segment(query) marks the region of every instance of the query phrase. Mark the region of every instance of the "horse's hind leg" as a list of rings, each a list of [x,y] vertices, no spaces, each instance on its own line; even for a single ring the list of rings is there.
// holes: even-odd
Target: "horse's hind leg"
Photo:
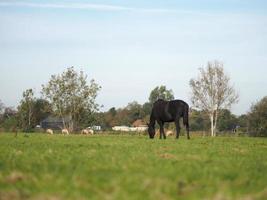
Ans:
[[[180,130],[180,126],[179,119],[177,119],[175,120],[176,132],[176,139],[179,139]]]
[[[187,133],[187,139],[190,139],[189,132],[189,123],[187,123],[185,124]]]

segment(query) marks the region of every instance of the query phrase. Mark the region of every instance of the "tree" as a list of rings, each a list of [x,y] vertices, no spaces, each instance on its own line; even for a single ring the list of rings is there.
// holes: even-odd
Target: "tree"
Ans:
[[[1,115],[4,109],[4,105],[0,99],[0,113]]]
[[[243,114],[239,116],[238,119],[237,118],[239,128],[238,128],[241,133],[249,134],[248,133],[248,114]]]
[[[208,121],[206,116],[207,114],[205,112],[193,109],[192,110],[190,114],[190,120],[189,118],[190,124],[190,129],[193,131],[207,131],[208,129],[208,125],[209,127]]]
[[[23,99],[22,99],[18,108],[18,112],[20,125],[23,129],[27,131],[34,127],[33,118],[33,111],[34,103],[35,99],[33,90],[32,89],[28,89],[23,92]]]
[[[87,82],[87,76],[81,70],[79,73],[74,70],[74,67],[70,67],[60,75],[52,75],[50,81],[46,85],[42,85],[42,93],[46,99],[48,99],[52,105],[53,109],[56,114],[62,118],[64,128],[68,128],[71,132],[74,128],[78,127],[79,123],[82,119],[82,115],[80,113],[84,112],[84,110],[92,112],[98,110],[98,105],[95,100],[97,96],[97,94],[101,87],[92,79],[88,85]],[[70,119],[70,121],[67,125],[64,119],[67,115]]]
[[[4,131],[12,131],[16,130],[18,124],[17,117],[17,113],[15,109],[14,111],[14,109],[10,107],[6,107],[5,109],[4,107],[4,111],[2,116],[2,120],[1,127],[2,127],[6,130]]]
[[[234,89],[234,87],[230,85],[230,78],[226,75],[224,71],[223,64],[217,61],[212,62],[208,62],[207,67],[199,69],[200,73],[198,77],[190,80],[190,86],[192,90],[192,95],[191,100],[193,105],[198,109],[205,110],[208,114],[210,119],[211,127],[211,135],[216,137],[216,131],[217,121],[220,109],[229,108],[233,104],[238,102],[238,95]]]
[[[4,105],[0,99],[0,125],[2,123],[3,119]]]
[[[220,114],[218,118],[218,130],[221,131],[231,131],[235,129],[238,124],[238,120],[236,116],[235,115],[231,113],[231,111],[227,109],[222,109],[221,111],[220,109]]]
[[[150,115],[152,108],[152,104],[148,102],[146,102],[142,105],[142,109],[145,115],[145,116]]]
[[[151,105],[156,101],[159,99],[168,100],[173,100],[174,98],[173,91],[171,89],[169,90],[165,87],[167,86],[158,86],[152,90],[149,97],[149,102]]]
[[[39,98],[35,100],[33,104],[33,118],[34,126],[39,125],[42,120],[43,120],[53,113],[52,111],[52,107],[50,103],[48,101],[44,99]]]
[[[134,101],[130,103],[126,106],[126,108],[128,111],[129,115],[130,123],[132,123],[138,119],[143,119],[141,118],[145,117],[145,114],[142,108],[142,104],[141,106],[137,101]]]
[[[37,125],[39,125],[41,121],[47,117],[52,113],[52,109],[51,105],[47,100],[41,99],[37,99],[32,95],[34,95],[32,90],[30,89],[31,90],[26,90],[23,94],[23,98],[20,103],[18,107],[18,119],[19,125],[23,130],[28,131],[33,128]]]
[[[267,136],[267,96],[266,96],[258,102],[256,104],[252,105],[251,109],[248,115],[249,133],[253,136]]]
[[[116,108],[114,107],[110,108],[107,112],[98,113],[96,117],[97,117],[97,120],[99,124],[105,128],[111,128],[113,126],[117,125],[117,122],[115,118],[116,118],[117,112]]]

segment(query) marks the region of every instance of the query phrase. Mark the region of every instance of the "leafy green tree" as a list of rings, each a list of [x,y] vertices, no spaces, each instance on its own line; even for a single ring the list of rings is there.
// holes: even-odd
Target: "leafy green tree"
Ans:
[[[141,106],[137,101],[134,101],[130,103],[126,106],[127,111],[128,109],[130,123],[132,123],[136,120],[139,119],[143,119],[141,118],[145,117],[145,113],[142,108],[142,104]]]
[[[142,105],[142,109],[145,115],[145,116],[150,115],[152,108],[152,104],[149,102],[147,102]]]
[[[4,109],[4,105],[0,99],[0,113],[1,115]]]
[[[249,133],[253,136],[267,136],[267,96],[263,98],[260,101],[253,105],[252,106],[250,111],[248,115]]]
[[[193,131],[207,131],[209,128],[209,121],[207,119],[207,115],[204,111],[200,111],[193,109],[192,110],[189,116],[190,117],[189,122],[190,120],[190,129]]]
[[[222,109],[221,111],[220,109],[220,114],[218,118],[218,130],[221,131],[231,131],[238,125],[238,121],[237,117],[233,114],[232,114],[230,110],[226,109]]]
[[[47,117],[52,114],[52,107],[50,103],[46,100],[42,99],[36,99],[32,90],[30,89],[31,90],[26,90],[23,94],[23,98],[20,103],[18,107],[18,117],[19,127],[23,129],[25,131],[29,131],[35,127],[36,125],[40,124],[41,121]]]
[[[158,86],[152,90],[149,96],[149,102],[151,105],[156,101],[159,99],[168,100],[173,100],[174,98],[173,92],[170,88],[170,90],[168,90],[165,85],[164,87],[162,84],[162,86]]]
[[[21,101],[19,106],[18,107],[19,122],[20,126],[23,130],[27,131],[33,128],[34,126],[33,114],[34,104],[35,99],[33,90],[32,89],[28,89],[23,92],[23,98]]]
[[[18,125],[17,114],[16,110],[14,110],[14,109],[10,107],[6,107],[5,109],[4,107],[4,113],[3,111],[2,118],[1,127],[3,127],[5,131],[12,131],[16,130]]]
[[[119,108],[121,109],[117,109],[117,113],[115,117],[115,124],[113,125],[123,125],[130,126],[132,121],[131,122],[130,114],[129,110],[125,108]]]
[[[113,117],[117,114],[116,108],[114,107],[113,107],[109,109],[108,113]]]
[[[33,108],[33,116],[34,126],[39,125],[41,121],[48,117],[48,116],[53,114],[52,107],[52,106],[48,101],[44,99],[39,98],[35,100],[34,99]]]
[[[107,112],[100,113],[97,117],[97,119],[104,128],[110,128],[116,125],[118,125],[118,122],[116,120],[117,111],[115,107],[110,108]]]
[[[4,109],[4,105],[0,99],[0,127],[3,121],[3,115]]]
[[[88,111],[93,112],[97,111],[99,106],[96,102],[96,98],[99,91],[101,87],[92,79],[88,85],[87,81],[87,77],[83,71],[77,72],[74,69],[74,67],[70,67],[65,71],[61,74],[57,75],[52,75],[50,80],[47,84],[42,86],[42,93],[46,99],[48,99],[52,105],[53,110],[56,114],[62,118],[64,128],[68,128],[71,132],[75,128],[79,126],[79,122],[81,121],[83,116],[81,114],[84,110]],[[69,116],[71,120],[68,124],[64,120],[65,116]]]
[[[246,114],[242,114],[244,115],[240,115],[237,119],[238,122],[237,123],[239,127],[239,131],[241,131],[241,133],[249,134],[248,133],[248,115]]]

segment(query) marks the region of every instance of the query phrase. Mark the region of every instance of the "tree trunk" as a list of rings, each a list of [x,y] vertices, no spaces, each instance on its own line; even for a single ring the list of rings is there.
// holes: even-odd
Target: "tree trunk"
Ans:
[[[215,113],[214,126],[214,136],[216,136],[217,123],[218,115],[218,110],[216,110]]]
[[[30,105],[29,104],[29,108],[28,119],[28,128],[26,129],[30,129],[31,127],[31,121],[32,113]]]
[[[65,129],[66,127],[65,119],[63,115],[60,107],[59,108],[60,116],[62,120],[63,124],[63,127],[59,127],[62,129]]]
[[[71,120],[69,122],[69,127],[68,128],[70,132],[73,132],[74,128],[74,123],[71,117]]]
[[[30,124],[31,120],[30,117],[31,119],[31,112],[29,108],[28,122],[28,128],[30,128]]]
[[[213,138],[214,134],[214,122],[213,124],[214,120],[214,116],[212,112],[210,115],[211,129],[211,135]]]

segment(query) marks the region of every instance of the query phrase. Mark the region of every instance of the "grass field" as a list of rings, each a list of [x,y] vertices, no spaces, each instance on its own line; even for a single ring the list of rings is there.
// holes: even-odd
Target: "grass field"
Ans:
[[[114,199],[204,199],[216,199],[220,200],[227,199],[267,199],[267,140],[263,138],[231,137],[203,138],[194,136],[190,141],[182,137],[178,140],[171,138],[164,140],[155,139],[151,140],[144,136],[117,135],[73,136],[33,134],[26,135],[20,134],[16,137],[12,134],[0,134],[0,199]]]

